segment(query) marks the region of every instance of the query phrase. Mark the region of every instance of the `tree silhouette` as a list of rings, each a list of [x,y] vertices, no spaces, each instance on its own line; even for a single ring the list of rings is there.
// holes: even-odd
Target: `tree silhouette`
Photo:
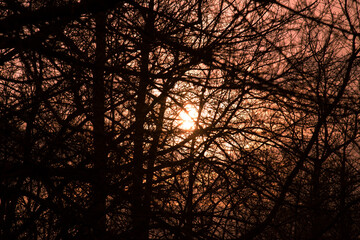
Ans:
[[[75,1],[6,0],[1,3],[0,30],[1,63],[0,82],[0,154],[1,182],[0,189],[0,239],[355,239],[360,235],[358,211],[360,206],[359,183],[359,82],[359,3],[355,1],[224,1],[220,0],[150,1]]]

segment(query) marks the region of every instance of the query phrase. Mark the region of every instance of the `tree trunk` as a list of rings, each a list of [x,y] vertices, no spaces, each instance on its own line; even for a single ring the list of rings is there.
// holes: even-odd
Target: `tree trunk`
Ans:
[[[314,168],[312,172],[311,181],[311,193],[310,197],[311,215],[311,239],[316,239],[320,238],[322,234],[322,230],[324,226],[322,213],[321,208],[321,203],[323,199],[322,199],[320,187],[321,184],[320,179],[322,172],[323,159],[320,157],[320,153],[319,138],[316,142],[316,155],[315,159],[313,163],[314,164]]]
[[[347,188],[348,183],[347,182],[347,178],[346,167],[347,163],[346,152],[346,146],[344,146],[343,155],[341,161],[340,182],[340,213],[342,216],[340,219],[340,234],[339,239],[346,240],[350,240],[351,221],[349,219],[349,214],[347,209],[346,208],[346,201],[348,189]]]
[[[150,196],[148,191],[145,195],[145,187],[143,181],[145,174],[144,167],[145,163],[144,154],[144,124],[146,120],[146,114],[147,110],[146,105],[146,100],[147,88],[150,82],[149,73],[149,56],[151,48],[151,44],[154,25],[154,17],[152,12],[154,2],[150,0],[149,7],[149,11],[143,15],[145,23],[143,37],[142,35],[143,40],[141,46],[140,73],[135,113],[135,127],[133,139],[134,143],[134,154],[132,176],[133,183],[132,190],[132,206],[131,210],[132,218],[132,229],[131,238],[139,240],[148,239],[149,235],[149,213],[148,209],[150,205],[146,202],[146,196]],[[149,190],[149,186],[147,186],[147,191]]]
[[[93,202],[90,208],[91,223],[91,227],[93,231],[94,239],[106,239],[106,188],[103,186],[106,186],[105,176],[106,172],[106,151],[104,121],[105,108],[104,104],[105,100],[104,73],[104,67],[106,59],[105,50],[106,39],[105,30],[106,16],[103,11],[95,16],[96,26],[95,32],[96,42],[95,63],[93,71],[93,119],[94,157],[93,196]]]

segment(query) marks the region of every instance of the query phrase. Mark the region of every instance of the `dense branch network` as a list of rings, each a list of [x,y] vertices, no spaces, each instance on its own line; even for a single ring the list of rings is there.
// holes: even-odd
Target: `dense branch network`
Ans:
[[[0,172],[0,239],[353,239],[360,235],[358,211],[360,206],[358,158],[360,154],[359,133],[359,34],[357,30],[360,23],[359,1],[244,1],[206,0],[166,1],[158,0],[78,1],[4,0],[0,6]]]

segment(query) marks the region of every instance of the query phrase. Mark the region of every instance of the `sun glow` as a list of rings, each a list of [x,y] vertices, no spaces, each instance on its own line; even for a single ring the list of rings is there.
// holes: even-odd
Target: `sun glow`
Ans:
[[[189,104],[188,103],[180,113],[179,116],[181,122],[180,124],[180,128],[184,130],[191,130],[195,129],[196,121],[198,115],[198,111],[193,105]]]

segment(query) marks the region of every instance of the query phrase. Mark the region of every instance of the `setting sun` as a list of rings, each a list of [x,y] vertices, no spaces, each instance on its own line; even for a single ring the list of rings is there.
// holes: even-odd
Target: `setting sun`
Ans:
[[[192,130],[195,128],[195,124],[198,113],[197,109],[192,105],[191,104],[187,104],[184,108],[185,109],[180,112],[179,116],[181,123],[180,125],[181,129],[186,130]]]

